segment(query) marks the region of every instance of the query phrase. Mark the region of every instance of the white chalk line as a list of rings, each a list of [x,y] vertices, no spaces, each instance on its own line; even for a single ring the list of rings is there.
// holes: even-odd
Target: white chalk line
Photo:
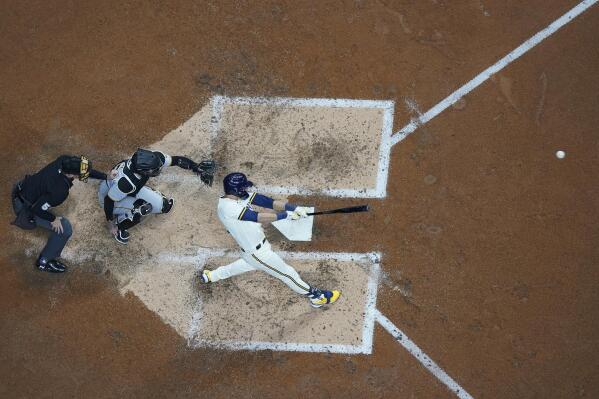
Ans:
[[[367,287],[364,322],[362,332],[362,345],[325,344],[282,342],[276,342],[210,341],[198,339],[201,319],[201,308],[193,315],[188,336],[188,343],[191,348],[208,348],[234,350],[270,350],[299,352],[353,354],[371,354],[373,350],[374,328],[375,321],[380,324],[413,356],[429,371],[461,399],[473,399],[470,395],[413,342],[387,318],[376,309],[376,305],[380,272],[380,261],[382,254],[378,252],[365,253],[299,252],[276,251],[283,259],[308,260],[335,260],[353,262],[372,262]],[[199,248],[196,256],[183,256],[172,253],[163,253],[158,256],[161,261],[174,261],[194,264],[200,269],[207,259],[215,257],[240,257],[242,252],[225,249]]]
[[[289,107],[316,107],[339,108],[371,108],[386,109],[394,106],[394,101],[390,100],[367,100],[345,99],[317,98],[302,98],[280,97],[241,97],[215,96],[212,98],[222,105],[226,103],[240,105],[261,105]]]
[[[361,190],[353,189],[329,189],[313,190],[297,187],[273,186],[260,185],[252,188],[261,193],[275,195],[283,195],[287,196],[291,195],[306,196],[326,196],[340,198],[384,198],[386,195],[386,187],[388,166],[383,171],[379,172],[380,178],[377,177],[377,189],[365,189]],[[165,173],[155,178],[159,181],[166,182],[180,182],[186,184],[196,185],[200,186],[204,184],[197,175],[182,175],[171,173]]]
[[[393,123],[394,101],[386,100],[381,101],[370,100],[312,98],[255,97],[241,97],[213,96],[212,101],[211,136],[213,141],[217,139],[220,129],[225,104],[260,106],[296,107],[358,108],[379,109],[383,111],[383,121],[381,131],[381,140],[379,150],[376,180],[374,188],[353,189],[329,189],[313,190],[296,187],[270,186],[260,186],[261,192],[270,194],[314,196],[327,196],[341,198],[384,198],[386,194],[386,188],[388,179]]]
[[[527,52],[592,6],[599,1],[599,0],[584,0],[565,14],[552,23],[546,28],[542,30],[530,38],[521,45],[457,90],[451,94],[424,114],[414,119],[391,137],[391,146],[392,146],[403,140],[416,130],[420,126],[426,123],[441,113],[488,79]]]
[[[466,391],[442,369],[428,356],[411,340],[386,317],[377,310],[376,311],[376,319],[379,324],[396,339],[397,342],[401,345],[426,368],[430,372],[460,398],[463,399],[473,399],[471,395]]]
[[[312,352],[324,352],[348,354],[372,354],[377,292],[380,273],[380,265],[381,253],[375,252],[368,253],[328,252],[299,252],[275,251],[282,259],[309,260],[332,260],[370,264],[370,271],[367,284],[366,300],[364,307],[364,322],[362,330],[362,345],[326,344],[278,342],[210,341],[198,339],[201,327],[201,302],[192,315],[187,335],[188,344],[192,347],[201,347],[224,348],[238,350],[274,350]],[[163,252],[157,256],[160,262],[173,262],[194,264],[199,271],[208,259],[216,257],[228,257],[235,258],[241,256],[241,251],[237,251],[225,249],[199,248],[196,255],[179,255],[175,253]]]
[[[376,190],[377,198],[386,198],[388,177],[390,165],[390,155],[392,146],[391,139],[393,133],[394,111],[395,104],[391,103],[384,111],[383,118],[383,123],[381,135],[381,140],[379,152],[379,160],[376,184]]]
[[[362,346],[363,350],[362,353],[367,354],[372,354],[374,335],[374,327],[376,312],[376,305],[379,281],[381,272],[380,265],[377,260],[373,262],[371,274],[370,272],[367,288],[367,295],[366,293],[367,301],[365,311],[362,339]]]
[[[349,345],[329,344],[292,343],[262,342],[247,342],[225,341],[214,342],[206,341],[200,341],[192,344],[191,348],[205,348],[236,350],[245,350],[254,351],[261,350],[284,351],[297,352],[326,353],[351,354],[371,354],[364,352],[364,346]]]
[[[202,310],[200,300],[196,305],[186,337],[188,345],[193,348],[207,348],[237,350],[268,350],[300,352],[352,354],[371,354],[373,349],[374,325],[375,321],[380,324],[412,355],[427,369],[461,398],[473,398],[450,377],[412,341],[376,308],[380,270],[380,261],[383,255],[379,252],[361,253],[339,252],[298,252],[276,251],[283,259],[308,260],[334,260],[350,262],[370,262],[371,266],[367,287],[364,323],[362,333],[362,345],[324,344],[301,343],[222,341],[201,341],[197,337],[201,327]],[[180,255],[169,252],[160,253],[157,258],[161,262],[175,262],[191,264],[195,266],[196,270],[201,270],[208,259],[216,257],[225,257],[236,258],[241,256],[241,251],[228,249],[199,248],[196,255]],[[79,261],[93,258],[92,252],[86,253],[69,251],[65,258]],[[25,252],[29,255],[34,254],[31,248]]]

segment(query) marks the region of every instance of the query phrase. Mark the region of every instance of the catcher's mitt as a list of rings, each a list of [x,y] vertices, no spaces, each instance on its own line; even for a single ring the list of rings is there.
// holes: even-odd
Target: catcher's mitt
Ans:
[[[204,160],[194,166],[192,170],[199,175],[202,182],[208,186],[212,186],[213,181],[216,170],[216,163],[212,160]]]

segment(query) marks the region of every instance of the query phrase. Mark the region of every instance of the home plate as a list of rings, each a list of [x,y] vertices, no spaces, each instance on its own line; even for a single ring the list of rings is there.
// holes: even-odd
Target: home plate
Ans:
[[[270,223],[276,228],[290,241],[311,241],[312,237],[313,222],[314,218],[313,216],[308,217],[302,218],[294,220],[287,218]],[[314,212],[314,207],[307,207],[307,212]]]

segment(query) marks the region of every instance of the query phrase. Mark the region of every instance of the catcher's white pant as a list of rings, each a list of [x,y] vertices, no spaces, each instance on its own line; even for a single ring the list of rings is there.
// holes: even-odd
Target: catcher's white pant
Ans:
[[[117,218],[117,224],[126,219],[132,220],[133,218],[132,210],[134,209],[134,202],[139,199],[141,199],[151,204],[152,208],[151,213],[158,214],[162,213],[163,199],[163,195],[158,191],[145,186],[144,186],[135,197],[129,196],[126,197],[120,201],[116,202],[115,201],[113,213]],[[105,179],[100,185],[98,191],[98,197],[101,207],[104,208],[104,199],[110,188],[112,182],[107,182]]]
[[[260,248],[252,253],[242,252],[242,258],[228,265],[219,267],[211,272],[210,276],[212,282],[225,279],[250,271],[257,270],[261,270],[282,281],[294,291],[299,294],[305,295],[309,292],[310,286],[304,281],[300,277],[296,270],[291,266],[285,263],[276,253],[272,251],[270,243],[266,240]]]

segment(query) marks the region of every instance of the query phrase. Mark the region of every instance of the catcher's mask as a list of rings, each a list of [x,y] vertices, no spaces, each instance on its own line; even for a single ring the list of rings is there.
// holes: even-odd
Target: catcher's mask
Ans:
[[[63,162],[62,167],[62,171],[69,174],[78,175],[79,180],[86,182],[90,174],[92,167],[91,161],[83,155],[79,157],[73,156],[69,157]]]
[[[162,159],[154,152],[147,150],[139,148],[135,153],[131,159],[131,167],[132,171],[139,174],[143,176],[152,177],[158,176],[160,174],[163,163]]]
[[[232,195],[236,196],[243,199],[247,198],[249,194],[246,189],[255,185],[250,181],[248,180],[245,174],[238,172],[228,174],[223,181],[224,190],[225,194]]]

